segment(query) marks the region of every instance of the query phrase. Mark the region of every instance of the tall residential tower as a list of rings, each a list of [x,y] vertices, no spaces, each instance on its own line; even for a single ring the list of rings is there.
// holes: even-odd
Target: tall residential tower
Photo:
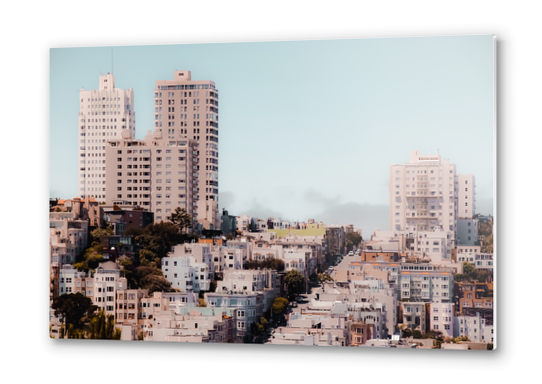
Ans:
[[[419,149],[411,152],[410,162],[403,165],[391,165],[389,186],[390,194],[390,230],[414,231],[429,231],[438,229],[457,233],[458,218],[471,217],[474,213],[474,198],[475,194],[474,177],[470,175],[466,176],[456,174],[456,167],[446,159],[442,160],[439,154],[435,155],[420,155]]]
[[[193,192],[197,207],[197,213],[192,216],[206,229],[219,229],[218,193],[218,92],[215,88],[215,82],[208,80],[192,80],[190,71],[184,70],[182,71],[174,71],[174,80],[157,80],[154,95],[155,105],[154,113],[155,131],[161,132],[165,140],[175,140],[186,139],[195,141],[197,154],[194,165],[198,182]]]
[[[108,187],[106,200],[107,204],[127,204],[137,206],[154,212],[155,222],[167,221],[177,207],[184,208],[194,219],[197,208],[194,191],[197,187],[197,173],[196,169],[197,151],[196,143],[192,140],[184,138],[173,140],[163,136],[163,132],[157,130],[148,132],[144,140],[135,140],[128,131],[124,132],[121,138],[109,140],[106,147],[107,168],[106,179]]]
[[[105,202],[106,194],[106,161],[105,157],[106,141],[113,139],[120,139],[122,131],[128,131],[132,137],[135,136],[134,92],[132,88],[125,90],[115,88],[115,80],[112,74],[99,76],[99,90],[80,90],[79,135],[79,155],[78,192],[82,198],[93,197],[100,202]]]

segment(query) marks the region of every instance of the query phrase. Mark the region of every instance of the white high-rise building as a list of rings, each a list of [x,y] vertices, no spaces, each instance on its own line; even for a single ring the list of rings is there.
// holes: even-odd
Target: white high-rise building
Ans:
[[[115,88],[115,80],[112,74],[99,76],[99,89],[87,91],[81,88],[80,95],[79,130],[79,165],[78,190],[81,197],[93,197],[100,202],[104,202],[106,197],[106,185],[105,181],[106,167],[105,151],[107,141],[113,139],[120,139],[122,130],[129,130],[131,137],[135,136],[134,92],[132,88],[125,90]]]
[[[219,229],[218,194],[218,93],[212,80],[192,80],[190,71],[185,70],[181,71],[174,71],[174,80],[158,80],[154,91],[155,109],[155,131],[160,131],[169,140],[176,140],[180,138],[187,138],[196,142],[197,148],[196,170],[199,175],[196,189],[197,213],[194,217],[206,229]]]
[[[467,213],[471,218],[474,213],[474,179],[472,175],[465,176],[456,174],[456,167],[447,159],[442,160],[440,155],[420,155],[419,149],[411,152],[410,162],[402,165],[391,165],[389,186],[390,196],[390,230],[421,231],[443,230],[453,232],[455,237],[457,229],[457,220],[466,213],[460,213],[460,208],[467,207],[473,211]],[[459,182],[467,185],[468,193],[461,192],[461,204],[459,200]]]

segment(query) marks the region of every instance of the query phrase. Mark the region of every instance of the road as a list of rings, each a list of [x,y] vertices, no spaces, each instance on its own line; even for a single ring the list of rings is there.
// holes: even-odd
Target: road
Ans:
[[[303,301],[297,303],[297,307],[293,307],[291,304],[289,305],[286,313],[289,314],[295,311],[296,312],[301,309],[303,313],[308,310],[309,303],[316,297],[315,290],[322,286],[318,284],[314,286],[310,285],[310,292],[297,296]],[[338,265],[330,267],[334,270],[330,273],[331,277],[335,279],[335,270],[338,268],[342,269],[346,269],[349,263],[360,260],[360,256],[355,255],[351,256],[345,255],[339,263]],[[267,336],[263,338],[265,340],[280,326],[278,323],[277,325],[268,329]]]

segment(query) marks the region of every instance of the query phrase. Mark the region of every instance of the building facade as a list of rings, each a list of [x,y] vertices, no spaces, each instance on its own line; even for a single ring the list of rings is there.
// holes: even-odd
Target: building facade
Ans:
[[[454,324],[455,320],[454,305],[453,303],[431,303],[430,306],[430,316],[429,314],[430,325],[429,329],[435,331],[442,332],[443,337],[454,337]]]
[[[475,213],[475,180],[474,176],[469,174],[470,175],[457,175],[457,185],[458,207],[457,211],[459,219],[472,219]]]
[[[95,269],[93,289],[93,299],[94,303],[99,309],[104,310],[106,316],[112,315],[115,316],[116,312],[116,294],[117,290],[127,290],[127,279],[120,276],[120,268],[116,263],[109,261],[98,264],[100,265]]]
[[[117,204],[125,204],[142,207],[154,213],[154,222],[167,221],[177,207],[184,208],[196,221],[197,215],[197,196],[195,191],[198,185],[197,156],[197,143],[183,136],[172,141],[160,131],[155,130],[152,134],[149,130],[144,140],[135,140],[129,132],[124,132],[121,138],[112,140],[107,143],[106,156],[108,163],[106,174],[106,184],[110,186],[106,194],[106,203],[110,205]]]
[[[473,246],[479,244],[478,233],[478,220],[470,218],[462,219],[461,218],[458,220],[457,239],[457,244],[465,246]]]
[[[474,316],[456,316],[454,323],[454,337],[465,336],[471,341],[473,342],[494,343],[494,338],[493,325],[489,325],[486,320],[482,318],[478,313]]]
[[[104,223],[107,222],[111,227],[115,235],[123,235],[125,231],[129,228],[140,230],[142,230],[148,225],[154,222],[154,213],[142,208],[131,206],[116,206],[104,207],[100,207]]]
[[[106,144],[108,140],[120,138],[123,131],[127,131],[135,137],[134,93],[132,88],[125,90],[115,88],[115,79],[113,74],[100,75],[99,82],[99,88],[95,90],[80,90],[80,109],[78,119],[79,140],[78,145],[79,158],[78,177],[78,190],[81,197],[93,197],[98,201],[103,203],[106,199]]]
[[[218,161],[218,131],[218,122],[219,118],[218,107],[218,92],[213,81],[207,80],[191,80],[191,71],[185,70],[179,71],[175,70],[173,80],[158,80],[154,91],[155,109],[154,119],[155,131],[160,131],[169,140],[176,140],[182,137],[195,141],[196,145],[197,159],[195,163],[196,170],[199,174],[195,194],[197,200],[197,219],[199,223],[211,222],[214,230],[220,227],[218,207],[218,196],[219,192],[218,179],[219,166]]]
[[[401,309],[403,317],[402,319],[402,323],[407,325],[408,328],[412,330],[418,330],[423,333],[427,333],[426,314],[426,307],[425,303],[417,302],[401,302]]]
[[[52,270],[57,270],[64,264],[74,264],[77,256],[84,250],[88,243],[89,229],[89,222],[86,220],[79,220],[76,212],[51,212],[49,215],[50,241],[50,265]]]
[[[464,176],[456,174],[456,166],[447,159],[442,160],[440,155],[421,155],[419,150],[411,151],[410,162],[402,165],[390,165],[389,189],[390,193],[390,230],[427,231],[439,228],[456,233],[457,229],[457,219],[465,216],[465,209],[458,209],[463,207],[472,208],[474,214],[474,185],[469,184],[474,182],[472,175]],[[461,202],[463,206],[459,207],[459,182],[466,183],[468,189],[467,193],[461,193]]]

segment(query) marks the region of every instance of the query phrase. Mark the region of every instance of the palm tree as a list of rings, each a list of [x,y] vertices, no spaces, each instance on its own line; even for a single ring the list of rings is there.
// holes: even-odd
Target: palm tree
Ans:
[[[89,333],[89,339],[99,339],[116,340],[120,340],[121,336],[121,329],[115,327],[115,323],[114,316],[110,315],[106,316],[104,311],[101,309],[97,316],[96,316],[90,321],[88,333]]]

